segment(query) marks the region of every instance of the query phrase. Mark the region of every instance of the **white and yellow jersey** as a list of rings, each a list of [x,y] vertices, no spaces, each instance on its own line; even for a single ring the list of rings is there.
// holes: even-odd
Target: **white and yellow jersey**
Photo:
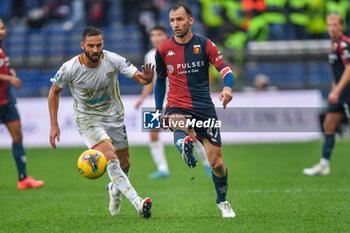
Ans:
[[[129,78],[131,78],[137,70],[137,68],[124,58],[117,54],[103,49],[103,56],[98,67],[94,68],[90,68],[84,65],[82,59],[81,55],[76,56],[62,65],[59,70],[53,78],[51,78],[51,82],[62,89],[68,84],[74,99],[74,117],[79,124],[80,120],[91,122],[101,121],[106,122],[110,122],[123,120],[124,116],[124,108],[120,96],[118,77],[118,72]]]

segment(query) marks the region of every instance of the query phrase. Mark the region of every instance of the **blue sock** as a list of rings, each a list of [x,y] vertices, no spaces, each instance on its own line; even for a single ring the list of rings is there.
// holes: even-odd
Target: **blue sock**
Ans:
[[[335,135],[333,134],[326,134],[325,136],[325,140],[323,144],[322,154],[322,158],[324,158],[328,160],[330,160],[331,154],[333,150],[335,142]]]
[[[20,144],[13,144],[12,147],[12,151],[14,159],[16,163],[17,168],[19,177],[19,180],[22,180],[26,178],[27,177],[26,172],[26,157],[24,149],[22,143],[18,143]]]
[[[213,174],[215,173],[212,173],[212,177],[215,187],[217,195],[216,203],[218,204],[221,202],[227,201],[226,200],[226,196],[228,185],[227,181],[228,177],[228,171],[226,168],[226,175],[223,177],[218,177]]]
[[[173,135],[174,135],[174,143],[177,148],[178,149],[181,154],[182,152],[182,147],[185,137],[189,135],[184,131],[182,130],[176,130]]]

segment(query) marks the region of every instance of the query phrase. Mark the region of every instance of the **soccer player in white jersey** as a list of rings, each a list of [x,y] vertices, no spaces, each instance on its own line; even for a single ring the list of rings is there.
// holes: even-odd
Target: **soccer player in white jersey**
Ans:
[[[159,129],[152,129],[150,132],[151,141],[150,145],[150,149],[152,157],[157,167],[157,171],[147,176],[151,179],[166,178],[170,176],[167,161],[165,156],[164,147],[163,143],[159,139]],[[157,49],[159,45],[168,39],[166,31],[164,27],[157,25],[150,30],[149,34],[151,43],[153,47],[145,56],[144,60],[145,64],[150,63],[155,64],[155,54]],[[196,139],[194,131],[190,130],[189,132],[194,140],[194,147],[195,151],[201,159],[203,165],[205,169],[207,176],[211,177],[212,171],[206,154],[205,149],[201,143]],[[143,87],[143,90],[139,99],[135,104],[135,108],[138,109],[141,105],[147,96],[152,93],[154,86],[154,80],[152,83]],[[156,74],[154,74],[153,80],[157,79],[156,78]],[[168,82],[167,84],[167,91],[168,89]],[[167,94],[164,98],[166,99]]]
[[[152,80],[154,73],[154,66],[151,64],[145,64],[142,68],[142,72],[138,71],[137,68],[124,58],[115,53],[103,49],[103,38],[102,31],[95,27],[86,27],[82,33],[82,38],[81,47],[85,52],[64,63],[51,81],[53,84],[50,89],[48,102],[51,122],[50,141],[52,147],[56,149],[56,140],[60,142],[60,130],[57,119],[59,100],[59,94],[68,83],[74,100],[74,115],[79,131],[82,136],[85,143],[89,148],[101,151],[106,157],[108,161],[107,165],[107,169],[111,182],[106,186],[110,197],[109,210],[112,216],[119,214],[122,193],[130,201],[143,218],[147,218],[151,217],[151,210],[152,203],[150,198],[142,199],[131,185],[127,175],[130,165],[127,135],[124,123],[124,109],[119,95],[118,72],[143,85],[149,84]]]

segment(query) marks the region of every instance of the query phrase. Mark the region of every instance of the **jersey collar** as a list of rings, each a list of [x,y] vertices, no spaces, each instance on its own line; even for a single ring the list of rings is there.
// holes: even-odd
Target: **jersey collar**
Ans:
[[[192,37],[189,42],[183,44],[176,42],[175,37],[174,35],[172,38],[173,42],[178,45],[183,46],[187,45],[191,43],[195,35],[193,34],[192,33]]]

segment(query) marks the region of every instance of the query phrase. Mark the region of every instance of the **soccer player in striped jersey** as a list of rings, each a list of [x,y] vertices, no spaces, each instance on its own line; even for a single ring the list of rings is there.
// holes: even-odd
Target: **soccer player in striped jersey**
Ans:
[[[166,178],[170,176],[167,161],[165,155],[163,143],[159,139],[159,135],[160,129],[151,129],[150,134],[151,138],[150,149],[152,157],[157,167],[157,171],[147,176],[151,179]],[[167,40],[168,38],[166,31],[162,26],[155,26],[149,31],[150,36],[150,40],[153,46],[153,47],[145,56],[145,63],[151,63],[155,65],[155,56],[156,50],[160,44]],[[194,138],[194,149],[196,153],[201,159],[203,165],[205,169],[207,176],[211,177],[212,171],[209,164],[205,150],[202,144]],[[139,99],[135,105],[136,110],[142,104],[144,100],[148,95],[152,93],[156,77],[155,73],[152,83],[148,85],[144,86],[143,90]],[[194,131],[190,130],[188,134],[195,135]],[[168,81],[166,89],[168,90]],[[167,95],[165,94],[165,100]]]
[[[4,123],[9,131],[13,141],[12,146],[12,151],[14,159],[16,163],[19,179],[17,183],[17,187],[21,190],[31,188],[37,188],[43,186],[44,182],[40,180],[36,180],[26,174],[26,156],[24,148],[22,142],[22,134],[20,121],[20,117],[17,110],[16,105],[16,100],[10,89],[10,84],[12,84],[15,88],[20,89],[22,84],[20,79],[16,77],[16,73],[14,69],[10,69],[8,59],[2,46],[2,42],[6,34],[6,30],[4,22],[0,19],[0,123]]]
[[[194,22],[194,18],[191,8],[185,4],[180,3],[172,7],[169,16],[170,24],[175,36],[169,39],[158,47],[156,54],[156,61],[157,79],[155,89],[155,98],[157,112],[162,110],[166,86],[166,77],[169,81],[169,88],[165,116],[170,127],[174,133],[174,143],[189,167],[195,167],[197,162],[193,154],[193,140],[188,134],[189,128],[186,123],[189,119],[199,122],[204,122],[208,120],[213,120],[217,121],[216,111],[210,95],[209,84],[209,63],[213,64],[220,73],[224,80],[225,86],[220,94],[220,98],[223,102],[223,108],[225,108],[232,98],[232,89],[234,81],[234,77],[232,71],[223,58],[215,44],[207,38],[192,33],[191,28]],[[228,172],[222,157],[220,129],[216,127],[200,127],[200,124],[196,124],[194,128],[197,138],[201,140],[206,150],[208,159],[212,169],[212,177],[217,195],[216,203],[223,217],[235,217],[235,214],[229,202],[226,200]]]
[[[124,123],[124,110],[119,93],[118,72],[143,85],[149,84],[152,80],[154,73],[154,66],[151,64],[142,65],[142,72],[138,71],[137,68],[124,58],[115,53],[103,49],[103,38],[102,31],[95,27],[88,27],[83,30],[81,46],[84,52],[63,64],[55,76],[51,80],[52,84],[49,94],[49,109],[51,122],[50,141],[52,147],[56,149],[56,140],[60,141],[60,130],[57,119],[59,100],[59,95],[63,88],[68,84],[74,99],[74,115],[78,128],[79,132],[88,148],[101,151],[106,157],[108,161],[107,166],[107,170],[111,181],[107,186],[110,198],[109,208],[111,215],[119,215],[121,198],[123,193],[143,218],[147,218],[151,217],[151,210],[152,203],[150,198],[141,198],[132,186],[127,176],[130,164],[127,134]]]
[[[310,176],[317,175],[330,175],[330,159],[335,143],[335,134],[338,124],[346,117],[350,123],[350,83],[349,85],[350,77],[350,39],[342,34],[343,26],[344,22],[340,15],[330,14],[327,18],[327,22],[328,32],[331,38],[332,48],[329,57],[329,61],[333,75],[334,83],[331,91],[328,97],[330,103],[323,125],[325,136],[322,151],[322,156],[319,162],[313,167],[304,169],[303,173]]]

